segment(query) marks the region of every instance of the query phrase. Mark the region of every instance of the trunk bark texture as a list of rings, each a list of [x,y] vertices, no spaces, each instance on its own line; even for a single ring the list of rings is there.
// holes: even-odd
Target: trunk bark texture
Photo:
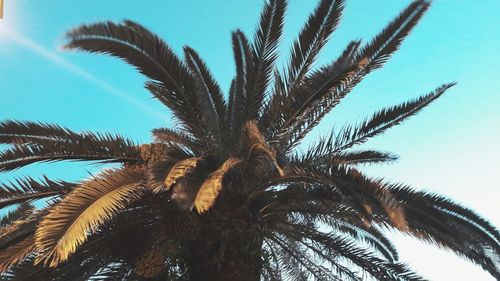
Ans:
[[[209,219],[205,219],[201,229],[200,239],[191,245],[191,258],[189,262],[193,281],[259,281],[261,272],[261,249],[263,241],[262,235],[256,224],[252,223],[249,214],[235,212],[229,217],[218,214]]]

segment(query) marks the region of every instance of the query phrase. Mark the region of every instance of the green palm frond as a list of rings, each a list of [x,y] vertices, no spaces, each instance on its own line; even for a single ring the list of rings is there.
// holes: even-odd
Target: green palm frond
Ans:
[[[252,53],[254,57],[253,62],[254,71],[248,71],[247,74],[246,106],[247,106],[246,120],[256,119],[261,114],[261,107],[265,97],[266,91],[271,80],[274,69],[274,65],[278,57],[277,50],[283,30],[284,18],[285,11],[287,4],[287,0],[271,0],[266,3],[262,12],[260,22],[254,37],[254,43],[252,47]]]
[[[14,144],[35,143],[38,141],[46,141],[63,142],[76,136],[76,134],[68,129],[57,125],[38,122],[30,122],[15,120],[7,120],[0,122],[0,143],[5,144]]]
[[[328,138],[322,138],[316,143],[310,146],[305,153],[292,156],[292,162],[305,163],[313,163],[319,166],[323,164],[334,165],[346,165],[371,164],[390,163],[397,160],[397,156],[391,153],[373,150],[337,151],[338,136],[332,132]]]
[[[377,36],[359,50],[351,55],[346,57],[347,61],[352,60],[352,63],[344,63],[341,59],[346,54],[352,54],[352,46],[356,46],[356,42],[348,46],[337,62],[341,64],[334,63],[332,66],[341,65],[341,71],[337,71],[335,67],[331,68],[327,67],[311,76],[311,82],[306,84],[307,90],[310,94],[308,99],[304,103],[300,104],[299,108],[285,124],[281,129],[281,133],[288,131],[288,135],[292,137],[291,142],[288,147],[295,145],[314,127],[318,124],[320,120],[350,92],[369,72],[382,66],[398,48],[404,39],[418,22],[428,8],[430,4],[425,0],[417,1],[413,2]],[[328,73],[332,70],[335,70],[335,76]],[[292,129],[287,127],[293,124]]]
[[[229,111],[231,113],[229,126],[230,141],[238,141],[241,131],[241,129],[247,119],[248,108],[246,103],[248,94],[248,84],[249,86],[248,76],[255,72],[254,59],[254,55],[252,52],[250,44],[244,33],[239,30],[232,33],[232,44],[236,68],[236,74],[229,99],[231,101]]]
[[[194,79],[186,66],[174,53],[170,47],[161,39],[153,33],[142,26],[130,20],[126,20],[121,23],[106,22],[88,25],[83,25],[70,31],[67,35],[68,43],[64,48],[71,49],[78,49],[90,52],[109,54],[120,58],[137,68],[141,73],[152,79],[156,83],[150,82],[146,86],[157,99],[170,108],[181,122],[195,133],[202,135],[206,132],[203,125],[207,121],[197,96],[189,93],[194,92]]]
[[[450,84],[446,84],[440,87],[428,94],[411,101],[382,110],[377,112],[370,118],[364,121],[360,124],[356,126],[348,126],[340,130],[337,136],[335,146],[337,151],[341,151],[351,147],[357,144],[360,144],[372,137],[382,133],[386,130],[404,121],[408,118],[416,114],[425,107],[445,93],[444,92],[456,84],[452,83]]]
[[[205,110],[210,113],[208,117],[211,120],[216,127],[212,129],[213,133],[217,135],[220,141],[221,136],[224,132],[223,130],[226,116],[227,106],[224,96],[220,87],[210,72],[207,66],[195,50],[186,46],[184,50],[187,65],[193,74],[197,82],[201,92],[204,94],[201,100],[204,104]]]
[[[289,105],[280,110],[284,112],[284,117],[274,125],[271,133],[271,137],[280,138],[282,142],[289,142],[288,147],[290,148],[297,144],[301,139],[317,125],[333,106],[337,104],[340,100],[334,100],[326,98],[324,94],[331,94],[336,87],[342,87],[348,84],[355,74],[363,66],[356,59],[356,53],[361,41],[354,41],[349,44],[338,58],[330,64],[319,69],[308,75],[296,90],[292,101],[287,102]],[[344,91],[351,91],[345,87]],[[327,106],[324,105],[328,102]]]
[[[406,186],[396,184],[387,186],[390,192],[402,202],[409,224],[409,230],[410,234],[425,241],[450,249],[460,255],[481,266],[496,278],[500,278],[500,232],[489,223],[469,209],[460,206],[452,201],[433,194],[422,192],[417,192]]]
[[[26,217],[34,211],[35,207],[29,202],[23,202],[19,204],[18,204],[14,210],[10,211],[6,214],[4,215],[0,221],[0,227],[5,227],[17,221]]]
[[[376,256],[368,251],[358,247],[351,241],[343,237],[330,234],[323,233],[309,227],[298,224],[290,223],[282,227],[277,227],[276,231],[296,243],[293,244],[286,240],[274,234],[270,239],[284,249],[286,249],[296,259],[302,263],[302,266],[306,266],[310,272],[316,275],[317,265],[310,263],[311,259],[304,256],[303,252],[293,246],[294,244],[304,248],[310,249],[315,252],[324,254],[321,260],[335,264],[339,264],[338,260],[333,257],[341,257],[348,260],[358,267],[378,280],[408,280],[417,281],[425,280],[410,270],[404,265],[387,261]],[[315,243],[304,240],[300,237],[307,237]],[[306,264],[309,260],[309,266]],[[326,273],[330,272],[327,269]],[[314,276],[317,278],[321,276]]]
[[[340,0],[323,0],[318,5],[307,21],[293,45],[286,74],[284,75],[283,82],[284,86],[278,88],[282,89],[283,93],[276,91],[264,113],[262,120],[265,122],[266,127],[273,126],[280,123],[280,119],[286,120],[291,117],[292,112],[285,111],[287,107],[293,107],[299,97],[303,99],[303,92],[297,90],[309,71],[313,63],[340,21],[344,5],[344,1]],[[272,117],[281,109],[283,116]]]
[[[48,162],[68,160],[79,161],[123,162],[140,162],[142,160],[135,144],[131,141],[118,136],[107,134],[90,134],[86,135],[78,135],[63,142],[54,142],[51,140],[37,140],[37,143],[17,144],[0,151],[0,171],[7,171],[14,170],[33,163],[42,162]]]
[[[174,144],[183,146],[196,153],[201,153],[204,147],[202,143],[191,135],[185,132],[179,130],[175,130],[168,128],[158,128],[152,130],[152,134],[157,142],[163,142],[169,144]]]
[[[75,186],[77,184],[56,180],[52,180],[44,176],[43,179],[38,181],[30,177],[18,178],[9,183],[0,183],[0,208],[4,208],[18,203],[27,202],[43,198],[63,195],[69,191],[71,187]]]

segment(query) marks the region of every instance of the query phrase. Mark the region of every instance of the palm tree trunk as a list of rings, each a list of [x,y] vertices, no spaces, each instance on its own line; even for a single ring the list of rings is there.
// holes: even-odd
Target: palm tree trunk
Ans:
[[[224,261],[217,264],[210,262],[202,262],[193,268],[191,280],[222,281],[232,281],[236,280],[243,281],[260,281],[261,267],[260,257],[255,256],[250,256],[246,253],[243,253],[239,256],[231,255],[224,258]]]
[[[233,259],[221,264],[221,269],[214,272],[209,272],[204,279],[202,277],[194,280],[220,281],[232,281],[236,280],[243,281],[260,281],[260,261],[254,260],[250,260],[239,258],[233,257]]]
[[[261,233],[257,227],[251,223],[248,217],[244,218],[237,216],[240,218],[222,218],[206,219],[200,239],[191,245],[191,261],[189,261],[190,269],[192,280],[221,281],[232,281],[236,280],[245,281],[259,281],[261,272],[261,249],[263,241]]]

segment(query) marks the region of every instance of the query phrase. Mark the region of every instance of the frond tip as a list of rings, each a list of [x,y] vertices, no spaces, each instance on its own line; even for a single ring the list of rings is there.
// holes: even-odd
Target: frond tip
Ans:
[[[359,125],[354,127],[348,126],[342,129],[339,133],[336,142],[336,151],[341,151],[349,148],[357,144],[363,143],[370,138],[380,134],[390,128],[399,124],[414,115],[440,97],[447,90],[455,85],[457,83],[449,83],[441,86],[432,92],[417,99],[376,112],[372,117],[364,121]]]

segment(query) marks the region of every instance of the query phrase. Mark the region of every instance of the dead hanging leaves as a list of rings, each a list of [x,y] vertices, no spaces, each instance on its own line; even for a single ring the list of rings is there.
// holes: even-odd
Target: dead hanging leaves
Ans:
[[[207,211],[214,204],[217,197],[219,193],[223,186],[223,180],[225,175],[229,171],[235,166],[242,162],[242,160],[238,158],[232,157],[225,161],[224,164],[215,171],[211,173],[201,186],[198,192],[195,200],[194,205],[198,213],[202,213]]]
[[[242,132],[241,143],[242,152],[246,154],[246,160],[247,164],[255,160],[262,162],[270,161],[280,176],[284,176],[285,173],[281,166],[278,164],[276,151],[267,143],[264,137],[259,130],[257,124],[256,120],[251,120],[246,123],[244,127]]]
[[[204,159],[197,157],[182,160],[175,164],[169,172],[165,180],[164,185],[154,190],[156,192],[163,192],[172,189],[172,198],[182,210],[191,211],[194,206],[199,214],[203,213],[213,206],[218,195],[223,186],[223,182],[224,176],[234,167],[243,161],[240,158],[232,157],[227,160],[218,168],[214,171],[210,173],[206,165],[200,167]]]
[[[154,191],[158,193],[164,191],[168,190],[181,179],[187,176],[194,171],[197,166],[202,159],[203,158],[197,157],[192,158],[184,159],[175,164],[171,169],[166,178],[163,186],[157,187]]]
[[[249,164],[258,166],[262,164],[271,164],[279,175],[283,176],[285,172],[278,163],[275,150],[274,152],[258,129],[256,121],[249,121],[244,126],[241,137],[241,157],[230,157],[220,166],[214,170],[212,164],[208,163],[204,157],[194,157],[185,159],[178,162],[171,168],[166,177],[163,185],[154,187],[153,191],[156,193],[164,192],[172,190],[172,198],[182,210],[191,211],[194,207],[199,214],[203,213],[209,210],[214,204],[219,194],[223,187],[223,181],[226,174],[239,164],[245,162],[245,169]]]

